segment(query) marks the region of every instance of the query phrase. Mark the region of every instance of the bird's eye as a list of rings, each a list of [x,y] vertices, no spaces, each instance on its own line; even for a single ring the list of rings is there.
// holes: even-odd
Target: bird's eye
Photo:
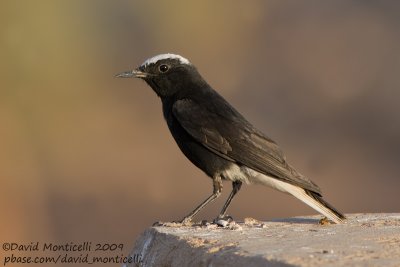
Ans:
[[[165,64],[163,64],[159,66],[159,68],[160,72],[164,73],[168,71],[169,70],[169,66]]]

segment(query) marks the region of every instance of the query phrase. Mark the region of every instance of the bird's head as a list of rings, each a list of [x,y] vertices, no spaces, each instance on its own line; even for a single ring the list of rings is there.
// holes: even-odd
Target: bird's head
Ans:
[[[172,96],[178,92],[203,82],[195,67],[185,58],[175,54],[161,54],[148,59],[136,69],[118,74],[115,76],[122,78],[141,78],[149,84],[156,93],[156,94],[162,98]]]

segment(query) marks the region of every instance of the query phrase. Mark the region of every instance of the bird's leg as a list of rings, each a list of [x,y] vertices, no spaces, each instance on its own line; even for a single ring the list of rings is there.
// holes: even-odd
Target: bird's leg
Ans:
[[[213,179],[213,194],[211,195],[197,207],[189,214],[183,219],[181,221],[182,225],[183,224],[190,222],[195,215],[208,204],[212,202],[221,195],[222,187],[223,187],[222,183],[221,178],[222,177],[218,176],[214,178]]]
[[[242,184],[242,182],[240,181],[236,181],[232,182],[232,190],[222,209],[218,217],[218,219],[224,219],[227,209],[231,202],[233,198],[240,189]]]

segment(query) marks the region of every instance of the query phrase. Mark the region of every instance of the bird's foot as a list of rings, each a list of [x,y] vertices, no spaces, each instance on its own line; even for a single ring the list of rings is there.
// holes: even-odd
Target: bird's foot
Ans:
[[[180,221],[178,222],[183,226],[189,226],[193,225],[192,220],[192,218],[190,217],[186,217]]]
[[[235,222],[232,217],[228,215],[225,215],[221,216],[221,215],[214,219],[213,224],[214,225],[217,227],[221,227],[225,229],[232,230],[241,230],[243,229],[241,225]]]
[[[213,223],[216,224],[221,227],[227,227],[232,221],[233,223],[233,218],[231,216],[227,215],[219,215],[218,217],[214,219]]]

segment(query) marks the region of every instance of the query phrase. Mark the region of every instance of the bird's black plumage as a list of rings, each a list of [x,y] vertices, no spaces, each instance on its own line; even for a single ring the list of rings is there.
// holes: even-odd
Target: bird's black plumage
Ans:
[[[219,196],[221,189],[221,179],[231,180],[233,184],[233,190],[220,215],[223,216],[232,198],[240,188],[242,182],[266,184],[293,195],[337,222],[345,219],[343,215],[322,199],[319,187],[288,164],[283,153],[276,143],[253,126],[205,81],[194,66],[185,59],[177,55],[169,54],[164,54],[149,59],[136,70],[120,74],[119,77],[139,77],[145,80],[161,99],[162,103],[164,116],[173,137],[181,150],[192,163],[201,169],[214,180],[214,193],[196,209],[183,220],[188,221],[204,206]]]

